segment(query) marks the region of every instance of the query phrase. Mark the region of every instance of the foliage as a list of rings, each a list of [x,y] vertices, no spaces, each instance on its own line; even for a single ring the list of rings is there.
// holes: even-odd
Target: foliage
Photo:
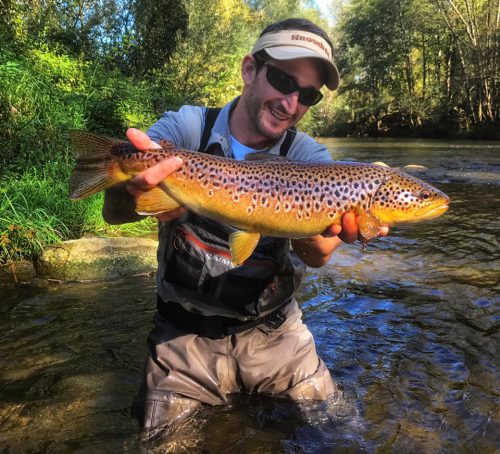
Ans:
[[[54,154],[64,156],[68,164],[67,146],[68,140],[67,134],[68,130],[85,128],[110,134],[122,134],[128,126],[144,127],[152,122],[153,115],[147,101],[151,97],[150,90],[145,83],[132,83],[116,71],[107,71],[100,65],[43,48],[27,49],[23,57],[17,57],[11,52],[0,52],[0,120],[2,124],[0,131],[0,139],[3,143],[1,159],[2,171],[21,171],[32,166],[51,165]]]
[[[175,50],[178,42],[186,40],[186,30],[188,26],[188,13],[185,4],[180,0],[136,0],[133,5],[138,46],[135,50],[136,54],[132,56],[134,67],[143,73],[163,65],[169,58]],[[192,25],[190,20],[189,25]]]
[[[187,0],[185,3],[188,16],[188,27],[184,35],[177,37],[178,46],[166,63],[154,72],[154,83],[160,96],[156,101],[156,105],[177,109],[183,104],[196,104],[216,106],[224,104],[237,95],[241,89],[240,64],[242,56],[250,51],[250,44],[255,34],[250,28],[250,10],[242,0],[216,0],[209,2],[202,0]]]
[[[354,0],[343,10],[338,30],[339,42],[339,64],[343,78],[338,100],[334,107],[334,119],[326,130],[339,134],[447,136],[465,135],[497,137],[500,123],[498,65],[500,49],[499,23],[492,18],[499,17],[500,5],[487,1],[472,2],[468,0],[444,0],[437,2],[426,0]]]
[[[72,129],[89,129],[119,136],[129,126],[144,128],[155,120],[150,106],[151,90],[145,82],[134,83],[118,71],[105,70],[103,64],[69,56],[58,49],[49,49],[45,46],[25,47],[21,55],[8,49],[0,51],[0,149],[2,188],[0,195],[0,264],[39,254],[41,245],[78,237],[87,232],[102,234],[129,233],[144,233],[154,228],[155,224],[152,220],[135,224],[116,227],[106,225],[101,216],[102,196],[96,196],[84,201],[72,202],[67,198],[67,183],[74,161],[69,144],[68,131]]]

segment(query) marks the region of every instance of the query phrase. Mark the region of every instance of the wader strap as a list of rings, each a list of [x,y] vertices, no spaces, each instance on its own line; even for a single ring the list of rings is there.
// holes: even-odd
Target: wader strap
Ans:
[[[198,150],[204,152],[206,149],[212,130],[218,115],[222,108],[207,108],[205,115],[205,123],[202,135],[200,142],[200,145]]]
[[[285,322],[286,317],[282,309],[292,300],[291,298],[277,309],[265,316],[261,318],[245,322],[237,319],[220,316],[205,316],[190,312],[184,309],[181,305],[174,302],[165,302],[157,295],[157,307],[159,314],[167,320],[171,321],[177,326],[191,333],[204,337],[215,339],[221,339],[227,336],[250,329],[263,324],[273,329],[277,329]]]
[[[294,139],[296,135],[297,131],[295,127],[291,127],[293,128],[288,129],[286,133],[285,139],[284,139],[280,148],[280,155],[284,157],[286,156]]]

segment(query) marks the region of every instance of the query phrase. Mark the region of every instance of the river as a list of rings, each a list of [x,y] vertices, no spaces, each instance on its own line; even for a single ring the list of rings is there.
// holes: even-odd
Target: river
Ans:
[[[0,291],[0,452],[137,452],[141,450],[184,452],[228,453],[327,452],[491,453],[500,451],[500,301],[499,294],[500,266],[498,240],[500,229],[500,143],[383,140],[323,139],[335,159],[384,162],[394,167],[416,164],[429,168],[422,176],[448,194],[452,201],[449,212],[434,221],[391,229],[389,237],[373,240],[365,251],[358,245],[345,245],[335,253],[330,263],[319,270],[310,270],[298,294],[306,322],[315,337],[318,350],[343,393],[329,404],[299,408],[280,401],[259,397],[235,396],[227,406],[206,409],[182,429],[168,445],[141,446],[137,424],[130,416],[131,401],[138,388],[146,352],[146,341],[154,312],[154,279],[147,277],[88,284],[52,285],[44,289],[20,288]]]

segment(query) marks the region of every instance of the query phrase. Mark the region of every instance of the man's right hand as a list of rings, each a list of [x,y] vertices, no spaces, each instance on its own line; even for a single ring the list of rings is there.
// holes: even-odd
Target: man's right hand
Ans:
[[[117,224],[136,221],[143,217],[135,213],[135,205],[133,200],[127,201],[132,198],[136,201],[140,194],[149,190],[156,186],[168,176],[174,172],[182,165],[182,159],[175,157],[164,160],[140,173],[124,185],[119,187],[111,188],[106,191],[103,209],[103,214],[106,221],[111,224]],[[158,144],[154,142],[143,132],[134,128],[129,128],[126,133],[129,140],[136,149],[143,150],[161,148]],[[158,220],[164,222],[174,219],[182,215],[186,212],[185,208],[180,207],[173,210],[155,215]]]
[[[183,163],[180,158],[174,157],[162,161],[156,165],[140,173],[127,183],[126,188],[129,193],[133,195],[135,199],[142,193],[151,189],[159,184],[168,176],[175,172]],[[146,134],[139,130],[134,128],[129,128],[126,133],[127,137],[134,147],[140,150],[144,150],[158,148],[162,147],[151,140]],[[176,218],[182,215],[186,212],[185,208],[180,207],[164,213],[157,214],[155,217],[160,221],[165,222]]]

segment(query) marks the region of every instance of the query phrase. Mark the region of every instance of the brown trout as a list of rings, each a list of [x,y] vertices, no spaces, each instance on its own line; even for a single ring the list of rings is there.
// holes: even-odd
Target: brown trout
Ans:
[[[381,226],[432,219],[444,213],[448,208],[449,198],[442,192],[420,179],[391,168],[372,164],[348,162],[316,163],[292,161],[264,153],[255,154],[249,159],[241,161],[180,149],[168,142],[161,142],[162,148],[139,151],[128,142],[85,132],[73,132],[73,142],[77,155],[77,164],[70,180],[70,199],[83,198],[127,180],[164,159],[178,155],[185,163],[157,187],[138,197],[136,211],[141,214],[156,214],[183,206],[195,213],[240,229],[230,236],[229,243],[234,264],[241,264],[250,256],[262,235],[294,239],[314,236],[322,233],[333,224],[339,224],[344,213],[352,211],[359,215],[359,231],[367,240],[377,236]]]

